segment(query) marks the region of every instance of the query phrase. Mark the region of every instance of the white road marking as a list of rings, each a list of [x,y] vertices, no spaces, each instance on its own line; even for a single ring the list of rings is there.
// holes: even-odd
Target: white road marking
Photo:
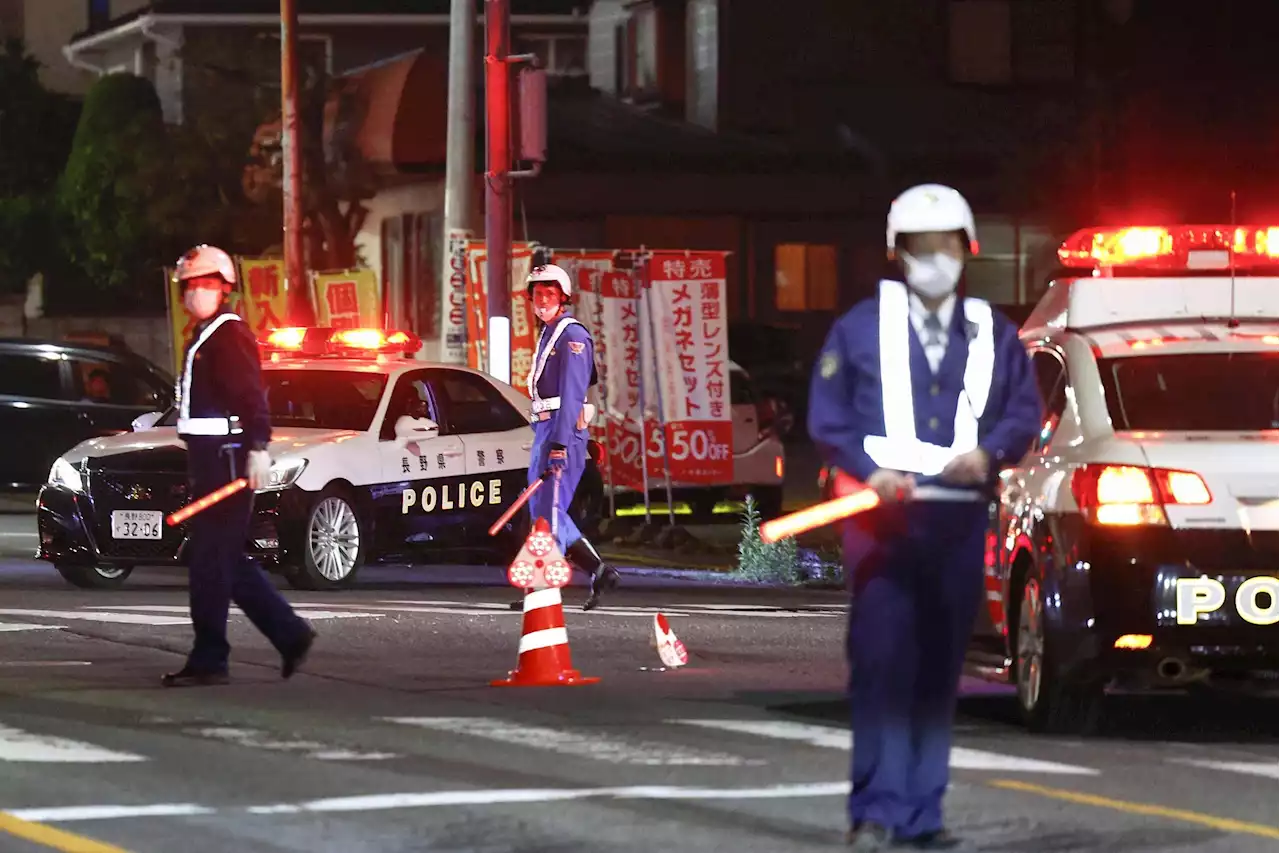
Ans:
[[[395,754],[375,752],[359,752],[342,749],[334,749],[320,742],[301,740],[279,740],[257,730],[228,727],[210,727],[183,730],[187,733],[240,746],[271,751],[307,753],[309,758],[324,760],[382,760],[399,757]]]
[[[115,763],[147,761],[143,756],[101,748],[88,743],[64,738],[35,734],[6,726],[0,726],[0,762],[61,763]]]
[[[14,623],[0,622],[0,633],[39,630],[60,630],[64,626],[27,623]]]
[[[111,612],[42,610],[36,609],[0,609],[0,616],[27,616],[35,618],[92,621],[106,623],[131,624],[160,626],[189,624],[189,619],[182,617]]]
[[[216,810],[194,804],[154,804],[152,805],[130,806],[109,805],[81,806],[6,810],[7,813],[22,820],[42,823],[150,817],[191,816],[214,814]]]
[[[784,740],[803,742],[817,747],[852,750],[852,734],[847,730],[832,727],[773,720],[744,720],[688,719],[684,720],[667,720],[674,723]],[[953,769],[960,769],[1078,775],[1100,775],[1096,769],[961,747],[952,747],[949,764]]]
[[[189,607],[185,605],[101,605],[86,608],[89,612],[100,611],[107,611],[118,612],[135,611],[165,613],[189,613]],[[303,609],[309,605],[294,605],[305,618],[317,620],[352,618],[380,618],[386,614],[382,613]],[[242,611],[234,607],[231,611],[232,615],[238,614],[243,615]]]
[[[1184,758],[1169,758],[1169,762],[1213,770],[1275,779],[1280,778],[1280,763],[1274,762],[1220,761]]]
[[[495,718],[449,717],[392,717],[383,719],[392,722],[459,734],[463,734],[521,746],[617,764],[660,766],[729,766],[760,765],[766,762],[749,760],[730,754],[650,742],[627,742],[610,738],[599,732],[577,732],[542,726],[526,725]]]
[[[89,661],[0,661],[0,666],[27,667],[51,667],[74,666],[88,666],[93,664]]]

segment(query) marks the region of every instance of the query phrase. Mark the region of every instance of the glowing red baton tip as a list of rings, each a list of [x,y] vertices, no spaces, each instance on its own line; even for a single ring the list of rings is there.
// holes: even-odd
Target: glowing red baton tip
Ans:
[[[881,503],[878,496],[872,489],[864,489],[766,522],[760,526],[760,537],[763,542],[770,543],[793,536],[848,518],[876,507]]]
[[[176,526],[201,511],[242,490],[248,486],[248,481],[244,478],[239,478],[195,501],[168,516],[165,522],[170,526]]]
[[[490,536],[496,536],[501,529],[543,484],[544,479],[538,479],[528,486],[516,499],[497,521],[490,527],[488,532]]]

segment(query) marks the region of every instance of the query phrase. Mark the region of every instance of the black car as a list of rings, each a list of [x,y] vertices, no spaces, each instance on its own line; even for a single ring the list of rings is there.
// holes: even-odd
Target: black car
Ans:
[[[0,433],[6,437],[5,451],[0,454],[0,487],[8,491],[35,492],[47,479],[52,465],[61,453],[87,439],[128,432],[134,419],[145,413],[165,409],[172,404],[173,379],[141,356],[117,347],[28,339],[0,339]]]

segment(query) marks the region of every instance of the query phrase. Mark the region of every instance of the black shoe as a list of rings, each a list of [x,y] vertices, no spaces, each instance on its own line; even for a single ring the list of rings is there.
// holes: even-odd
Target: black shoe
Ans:
[[[163,687],[216,686],[229,684],[229,674],[225,671],[202,671],[191,668],[189,665],[176,672],[164,674],[160,680]]]
[[[893,841],[893,833],[889,828],[874,822],[864,821],[858,823],[855,828],[848,833],[847,844],[853,853],[876,853],[889,849]]]
[[[617,586],[620,578],[616,569],[607,565],[593,547],[584,537],[573,542],[566,550],[566,557],[580,570],[590,575],[590,594],[583,607],[584,612],[597,607],[602,593]]]
[[[509,609],[513,611],[523,611],[524,607],[524,598],[516,601],[510,602]]]
[[[945,829],[941,829],[902,839],[898,842],[899,846],[920,850],[948,850],[960,847],[963,843],[961,839]]]
[[[301,639],[296,642],[288,651],[282,654],[282,665],[281,672],[282,678],[287,679],[293,675],[305,660],[316,638],[317,634],[310,625],[306,624],[305,631]]]
[[[591,577],[591,592],[583,607],[584,612],[591,610],[598,606],[600,595],[606,591],[614,588],[618,585],[620,577],[616,569],[607,565],[602,565]]]

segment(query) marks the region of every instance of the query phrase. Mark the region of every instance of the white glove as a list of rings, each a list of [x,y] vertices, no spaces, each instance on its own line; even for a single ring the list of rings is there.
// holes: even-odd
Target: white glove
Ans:
[[[256,450],[248,452],[247,463],[247,477],[250,489],[257,490],[266,485],[272,462],[269,452],[265,450]]]

